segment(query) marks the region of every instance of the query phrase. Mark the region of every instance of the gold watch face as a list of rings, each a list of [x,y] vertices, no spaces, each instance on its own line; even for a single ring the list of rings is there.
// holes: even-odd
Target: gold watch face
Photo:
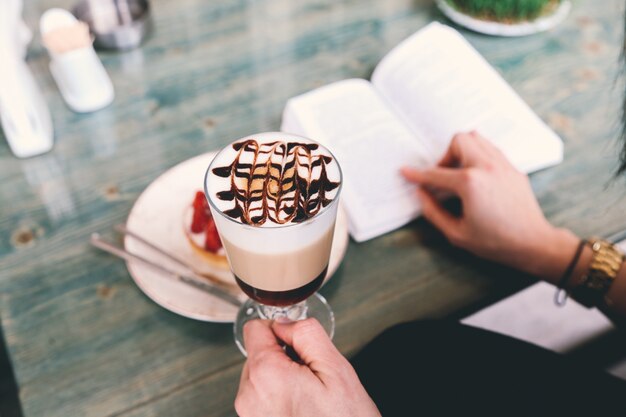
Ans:
[[[590,240],[590,245],[593,252],[588,272],[580,284],[573,290],[572,295],[581,303],[589,307],[600,304],[615,278],[624,260],[624,256],[613,244],[597,238]]]

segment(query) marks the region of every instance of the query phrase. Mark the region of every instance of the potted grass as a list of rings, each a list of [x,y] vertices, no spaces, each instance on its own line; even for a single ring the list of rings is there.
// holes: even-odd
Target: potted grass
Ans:
[[[438,7],[449,19],[460,25],[475,31],[491,35],[508,36],[523,36],[550,29],[565,19],[571,8],[570,0],[436,0]]]

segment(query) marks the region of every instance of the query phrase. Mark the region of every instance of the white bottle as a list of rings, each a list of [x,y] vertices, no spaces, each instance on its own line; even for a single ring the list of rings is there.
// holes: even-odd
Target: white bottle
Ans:
[[[112,83],[101,62],[94,50],[85,25],[85,42],[74,45],[67,49],[58,47],[64,45],[51,45],[45,42],[56,32],[67,30],[60,40],[73,42],[72,35],[82,35],[79,22],[69,11],[59,8],[55,8],[45,11],[40,20],[40,29],[43,40],[51,58],[49,68],[62,96],[69,107],[76,112],[90,112],[98,110],[109,105],[114,100],[114,91]]]
[[[22,158],[30,157],[49,151],[53,145],[53,133],[51,117],[48,108],[38,87],[24,59],[26,48],[31,36],[22,19],[22,0],[1,0],[0,5],[0,60],[0,120],[4,134],[11,149],[15,156]]]

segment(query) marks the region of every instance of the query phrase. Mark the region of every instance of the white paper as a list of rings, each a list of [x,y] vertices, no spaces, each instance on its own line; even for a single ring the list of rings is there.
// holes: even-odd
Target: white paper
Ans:
[[[614,329],[613,323],[596,308],[590,309],[582,306],[572,299],[568,299],[563,307],[556,306],[553,301],[556,288],[552,285],[545,282],[539,282],[462,320],[464,324],[489,330],[533,343],[542,347],[560,352],[565,352]]]

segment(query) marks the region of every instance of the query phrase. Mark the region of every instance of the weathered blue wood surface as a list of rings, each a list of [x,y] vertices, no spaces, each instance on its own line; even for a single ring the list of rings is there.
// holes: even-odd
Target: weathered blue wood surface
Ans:
[[[122,415],[231,416],[242,359],[233,342],[230,326],[196,322],[167,312],[147,299],[132,282],[122,262],[91,249],[86,242],[91,231],[104,231],[125,219],[136,197],[159,173],[181,161],[252,132],[278,128],[282,109],[288,97],[346,77],[367,77],[379,59],[398,42],[433,19],[442,19],[430,1],[398,0],[336,1],[292,0],[256,1],[152,0],[155,32],[141,49],[126,53],[100,53],[118,94],[113,105],[95,114],[77,115],[66,109],[47,69],[48,58],[36,39],[28,58],[49,105],[55,122],[56,146],[50,154],[23,162],[12,157],[5,143],[0,140],[0,315],[26,416],[103,416]],[[620,83],[615,83],[623,26],[623,1],[586,1],[577,1],[568,21],[549,33],[518,39],[491,38],[465,32],[468,38],[566,142],[565,163],[532,176],[533,185],[550,220],[584,235],[607,234],[626,226],[624,181],[607,186],[614,165]],[[451,248],[420,220],[400,230],[362,245],[351,244],[340,273],[323,290],[337,314],[336,343],[344,353],[352,353],[388,325],[421,317],[447,315],[486,299],[508,294],[526,283],[521,277],[507,279],[508,272],[476,260]],[[71,0],[26,1],[26,16],[31,27],[36,27],[38,16],[50,6],[72,6]]]

